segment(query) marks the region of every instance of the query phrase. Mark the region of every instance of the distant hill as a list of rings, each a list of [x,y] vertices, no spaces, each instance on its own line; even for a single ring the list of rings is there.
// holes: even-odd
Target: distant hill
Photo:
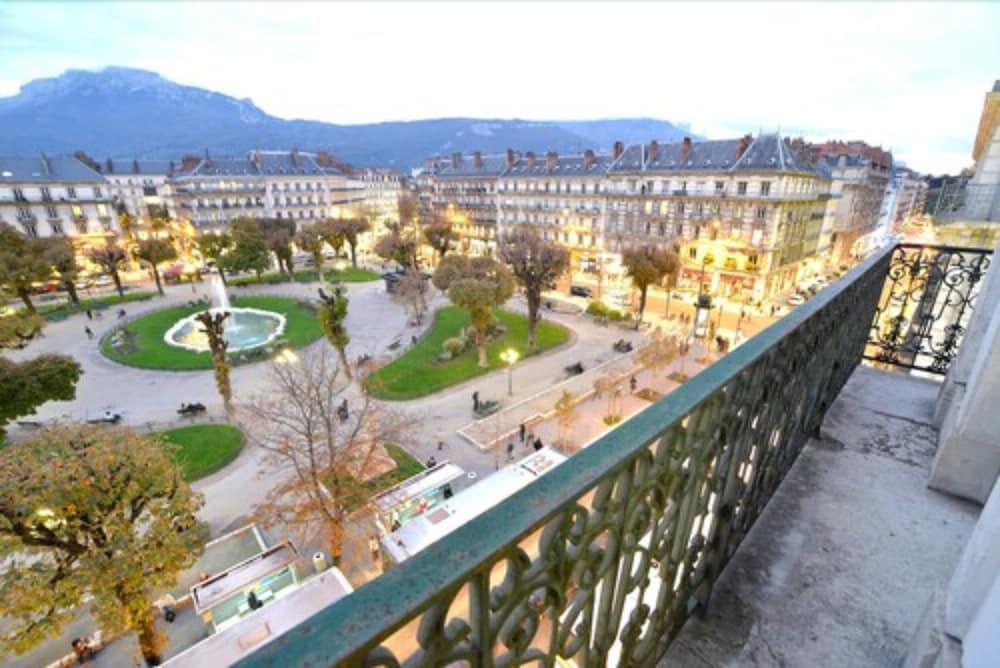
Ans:
[[[575,152],[588,148],[609,150],[614,141],[636,142],[676,139],[690,133],[670,122],[646,118],[585,121],[529,121],[513,119],[453,118],[351,125],[342,125],[306,120],[285,120],[267,114],[247,98],[241,99],[194,87],[176,84],[151,71],[111,67],[98,71],[69,70],[58,77],[35,80],[23,85],[19,94],[0,99],[0,153],[69,153],[81,148],[98,160],[108,157],[176,158],[185,153],[241,154],[255,148],[298,148],[304,150],[326,150],[351,164],[395,166],[402,169],[419,165],[425,157],[459,151],[499,152],[511,147],[520,150]]]

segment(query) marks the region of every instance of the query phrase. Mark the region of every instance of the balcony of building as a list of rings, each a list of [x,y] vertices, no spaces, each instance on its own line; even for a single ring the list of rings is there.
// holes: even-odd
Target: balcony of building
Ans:
[[[1000,393],[1000,272],[989,270],[990,252],[905,245],[880,250],[817,296],[511,497],[281,636],[248,635],[243,665],[496,665],[900,665],[907,656],[923,665],[946,665],[957,650],[967,657],[997,656],[996,621],[983,611],[1000,607],[1000,551],[987,549],[1000,539],[1000,491],[978,517],[1000,471],[997,410]]]

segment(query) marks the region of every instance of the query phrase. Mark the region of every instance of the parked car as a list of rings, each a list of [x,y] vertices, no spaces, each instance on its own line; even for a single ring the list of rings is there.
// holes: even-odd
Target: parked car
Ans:
[[[800,294],[794,294],[787,298],[787,302],[789,305],[796,306],[803,304],[807,300]]]
[[[95,279],[93,284],[98,287],[103,287],[108,286],[113,284],[112,278],[108,275],[100,275]]]
[[[575,285],[571,285],[570,290],[570,294],[576,296],[588,298],[592,297],[593,292],[590,287]]]

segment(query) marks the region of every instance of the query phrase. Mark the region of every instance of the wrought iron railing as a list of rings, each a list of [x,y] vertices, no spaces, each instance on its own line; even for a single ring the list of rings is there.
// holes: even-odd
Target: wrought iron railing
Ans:
[[[986,250],[910,244],[902,244],[893,249],[884,286],[872,325],[865,358],[878,364],[940,375],[946,374],[951,361],[957,353],[992,258],[992,251]]]
[[[250,655],[240,665],[381,666],[509,666],[529,663],[554,667],[564,660],[583,666],[655,664],[691,614],[706,609],[715,580],[742,541],[862,357],[895,250],[886,247],[804,305],[733,351],[661,400],[595,442],[518,493]]]

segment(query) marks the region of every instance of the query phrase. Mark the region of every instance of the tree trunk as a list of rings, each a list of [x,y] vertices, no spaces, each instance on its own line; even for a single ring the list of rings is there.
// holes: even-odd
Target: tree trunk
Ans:
[[[224,286],[228,286],[228,282],[223,269],[217,265],[216,265],[218,272],[221,281]]]
[[[477,330],[475,332],[475,338],[478,351],[478,366],[481,368],[489,368],[489,363],[487,353],[487,343],[485,333]]]
[[[162,638],[156,628],[154,617],[150,614],[139,620],[137,626],[140,628],[134,629],[138,635],[138,643],[142,654],[145,661],[148,666],[158,666],[162,661],[161,654]]]
[[[344,531],[340,522],[330,519],[329,522],[329,549],[333,566],[339,565],[343,553]]]
[[[337,349],[341,364],[346,376],[347,376],[348,380],[352,380],[352,375],[348,361],[346,355],[346,351],[344,347],[338,347]]]
[[[643,286],[640,291],[640,301],[639,310],[636,321],[635,330],[639,331],[642,320],[646,303],[648,286]]]
[[[74,283],[72,280],[64,280],[64,286],[68,294],[71,303],[75,305],[79,305],[80,303],[79,297]]]
[[[154,277],[158,292],[161,296],[165,296],[165,294],[162,285],[161,278],[158,271],[156,264],[152,264],[152,269]]]
[[[120,298],[124,299],[124,293],[119,274],[117,270],[113,270],[111,273],[113,281],[115,285]]]
[[[350,248],[351,256],[352,267],[357,268],[356,246],[356,242],[350,244]]]
[[[540,294],[536,297],[530,294],[526,294],[528,309],[528,325],[529,351],[536,351],[536,333],[538,322],[538,315],[540,303]]]
[[[20,286],[17,290],[18,297],[22,299],[28,312],[33,315],[37,314],[37,311],[31,299],[28,289]]]

